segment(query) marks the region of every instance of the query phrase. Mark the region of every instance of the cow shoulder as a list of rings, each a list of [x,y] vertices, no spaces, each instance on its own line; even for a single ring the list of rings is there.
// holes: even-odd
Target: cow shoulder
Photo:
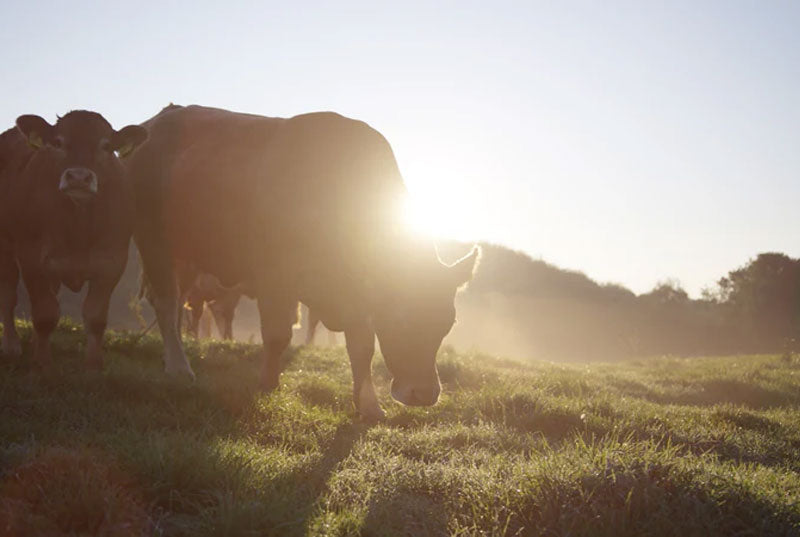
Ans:
[[[23,136],[15,126],[0,134],[0,173],[2,173],[11,166],[13,161],[17,161],[31,155],[33,151],[26,143]]]
[[[0,210],[6,218],[0,218],[1,221],[11,217],[11,212],[16,213],[23,208],[20,207],[19,198],[26,189],[24,174],[26,165],[34,152],[27,144],[21,133],[14,127],[0,134]]]

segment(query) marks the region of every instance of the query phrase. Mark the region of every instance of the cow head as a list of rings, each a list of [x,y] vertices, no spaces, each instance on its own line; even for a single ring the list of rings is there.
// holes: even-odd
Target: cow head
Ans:
[[[22,115],[16,121],[17,127],[32,148],[39,154],[47,158],[46,177],[41,177],[63,196],[77,202],[82,202],[94,198],[106,181],[115,181],[121,169],[118,159],[125,156],[147,139],[147,132],[142,126],[130,125],[116,132],[100,114],[86,111],[73,111],[60,118],[54,126],[37,115]]]
[[[438,401],[440,386],[435,360],[442,341],[454,324],[456,319],[454,300],[457,291],[471,279],[481,250],[476,246],[471,253],[454,264],[448,266],[438,261],[432,266],[428,265],[424,270],[412,270],[404,285],[389,294],[373,316],[373,323],[387,367],[393,376],[391,392],[394,399],[409,406],[430,406]]]

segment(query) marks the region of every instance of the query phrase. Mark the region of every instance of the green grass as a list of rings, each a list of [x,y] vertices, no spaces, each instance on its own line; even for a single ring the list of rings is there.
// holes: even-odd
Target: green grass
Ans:
[[[187,536],[310,535],[677,535],[800,535],[800,360],[771,355],[684,359],[667,357],[614,364],[564,365],[520,362],[443,349],[439,361],[444,393],[438,406],[416,410],[393,403],[387,394],[388,372],[379,358],[373,369],[387,421],[372,427],[353,420],[350,370],[344,349],[298,348],[289,353],[280,391],[268,396],[257,391],[258,346],[190,341],[188,349],[199,379],[191,386],[162,376],[159,339],[112,332],[107,339],[107,368],[102,374],[83,371],[83,334],[74,325],[62,324],[54,339],[56,372],[46,377],[30,372],[27,360],[0,359],[0,536],[57,535],[183,535]],[[27,348],[31,327],[21,324]]]

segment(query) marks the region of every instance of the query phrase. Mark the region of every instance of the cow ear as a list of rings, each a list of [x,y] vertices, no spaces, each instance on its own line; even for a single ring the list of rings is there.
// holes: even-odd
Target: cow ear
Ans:
[[[123,158],[130,154],[133,150],[147,140],[148,136],[147,130],[143,127],[136,125],[129,125],[114,133],[111,140],[111,149],[117,152],[119,157]]]
[[[477,267],[481,253],[480,246],[475,245],[470,253],[452,265],[448,267],[449,276],[457,289],[470,282]]]
[[[17,118],[16,125],[19,130],[23,135],[30,146],[35,149],[41,149],[46,143],[50,143],[54,137],[54,127],[41,117],[36,115],[22,115]]]

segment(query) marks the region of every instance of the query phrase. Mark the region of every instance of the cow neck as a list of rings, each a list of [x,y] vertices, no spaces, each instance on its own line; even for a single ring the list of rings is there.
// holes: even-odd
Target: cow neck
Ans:
[[[88,255],[99,230],[96,224],[97,210],[95,200],[85,203],[78,204],[69,200],[63,206],[61,218],[54,220],[46,239],[50,255],[61,257],[84,257]]]
[[[436,274],[441,265],[432,241],[421,239],[411,238],[403,240],[395,241],[382,258],[377,270],[372,270],[367,283],[372,299],[380,303],[390,302],[404,297],[409,291],[421,286],[427,285]]]

